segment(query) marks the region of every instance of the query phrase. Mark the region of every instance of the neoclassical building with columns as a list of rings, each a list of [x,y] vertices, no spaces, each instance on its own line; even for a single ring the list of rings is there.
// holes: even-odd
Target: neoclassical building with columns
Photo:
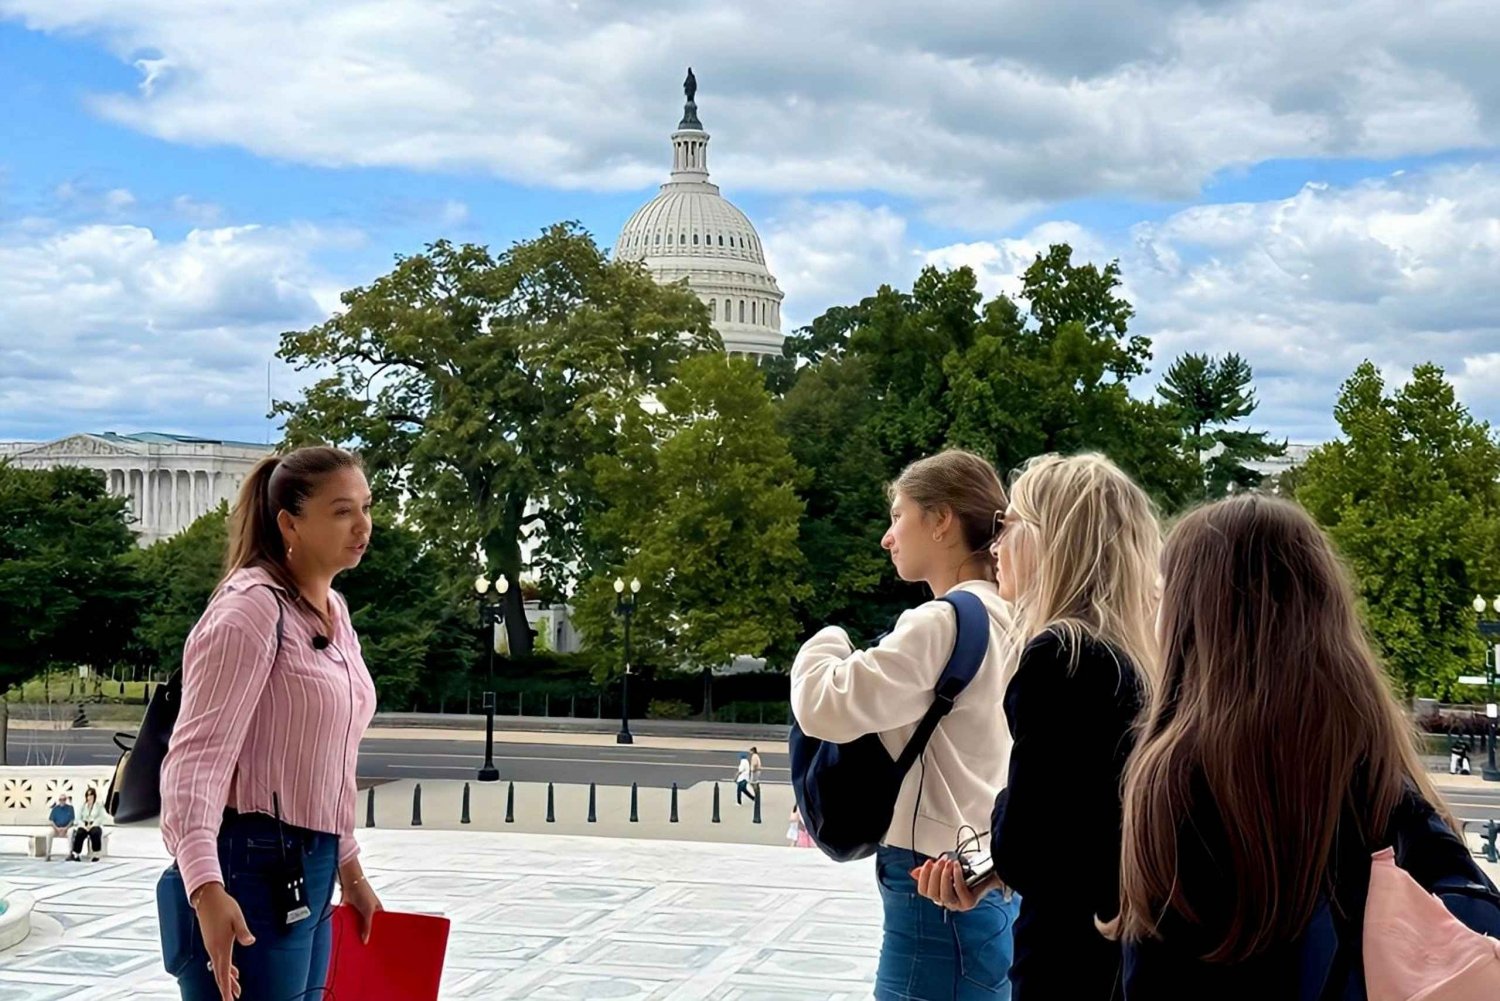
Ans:
[[[130,524],[143,547],[177,533],[224,501],[233,502],[242,481],[259,459],[273,451],[269,445],[157,433],[119,434],[109,432],[76,434],[48,442],[0,442],[0,458],[19,468],[40,469],[69,466],[93,469],[103,473],[109,494],[128,498]]]

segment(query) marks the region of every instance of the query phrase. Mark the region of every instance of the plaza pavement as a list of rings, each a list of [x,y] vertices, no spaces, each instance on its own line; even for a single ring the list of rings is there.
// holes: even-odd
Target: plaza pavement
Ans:
[[[881,914],[870,863],[836,866],[814,851],[780,847],[521,834],[379,829],[360,832],[366,870],[389,909],[445,914],[454,920],[442,998],[531,999],[538,1001],[864,1001],[873,978]],[[31,891],[50,918],[27,942],[0,957],[0,1001],[166,1001],[178,995],[161,967],[153,887],[167,858],[154,829],[125,829],[114,833],[112,858],[98,863],[42,862],[0,855],[0,881]]]

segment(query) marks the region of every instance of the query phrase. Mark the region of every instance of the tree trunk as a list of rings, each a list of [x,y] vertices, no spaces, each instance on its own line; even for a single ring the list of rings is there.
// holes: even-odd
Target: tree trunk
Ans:
[[[520,523],[524,513],[526,497],[507,497],[501,527],[485,536],[484,546],[487,557],[495,562],[495,569],[509,580],[510,587],[503,600],[505,622],[511,657],[526,657],[532,653],[531,634],[526,620],[521,583]]]

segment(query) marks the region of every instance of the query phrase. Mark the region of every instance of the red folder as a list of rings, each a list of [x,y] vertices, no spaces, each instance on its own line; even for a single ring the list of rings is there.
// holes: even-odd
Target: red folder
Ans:
[[[326,996],[330,1001],[437,1001],[450,927],[448,918],[426,915],[382,911],[375,913],[369,944],[361,943],[357,913],[350,907],[340,904],[333,913],[333,936]]]

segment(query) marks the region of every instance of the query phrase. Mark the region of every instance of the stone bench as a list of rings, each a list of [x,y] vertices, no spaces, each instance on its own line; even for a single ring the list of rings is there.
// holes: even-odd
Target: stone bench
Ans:
[[[92,788],[102,803],[112,772],[94,767],[54,767],[11,767],[0,769],[0,838],[22,838],[26,840],[28,853],[31,857],[50,860],[56,851],[54,843],[60,836],[54,834],[48,814],[60,795],[68,794],[76,810],[80,808],[85,792]],[[103,826],[100,855],[107,856],[110,834],[109,826]],[[71,846],[64,843],[63,854],[67,854]]]
[[[53,843],[57,840],[65,840],[63,852],[65,856],[71,849],[71,844],[66,843],[68,838],[55,834],[49,824],[44,822],[40,825],[0,825],[0,838],[10,837],[23,838],[28,841],[27,850],[30,857],[50,861],[54,852]],[[99,856],[107,858],[111,831],[108,827],[102,829]],[[90,845],[85,843],[85,851],[89,851]]]

